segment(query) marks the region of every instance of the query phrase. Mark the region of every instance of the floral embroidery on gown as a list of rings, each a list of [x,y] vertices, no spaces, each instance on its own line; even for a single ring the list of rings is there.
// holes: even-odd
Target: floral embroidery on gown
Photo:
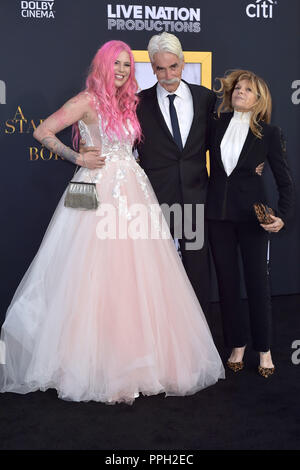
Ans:
[[[79,181],[95,180],[101,204],[97,211],[81,211],[64,207],[65,191],[56,209],[38,251],[17,289],[9,307],[1,333],[1,340],[4,345],[0,370],[0,391],[22,393],[54,388],[62,399],[76,401],[98,401],[108,403],[126,402],[131,403],[141,394],[190,395],[224,378],[224,369],[205,318],[166,226],[161,223],[161,212],[150,182],[132,154],[132,137],[128,132],[128,138],[123,141],[115,139],[112,143],[105,134],[99,116],[99,123],[87,126],[83,121],[79,122],[80,133],[88,146],[100,146],[107,162],[102,169],[91,171],[82,167],[73,178]],[[105,204],[113,205],[118,216],[118,226],[124,222],[134,222],[136,214],[131,210],[133,204],[141,204],[146,208],[147,220],[161,233],[157,238],[103,237]]]

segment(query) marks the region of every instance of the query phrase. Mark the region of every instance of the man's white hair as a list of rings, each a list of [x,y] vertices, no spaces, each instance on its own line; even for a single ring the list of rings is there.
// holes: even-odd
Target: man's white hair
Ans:
[[[159,52],[168,52],[176,55],[180,60],[184,60],[184,58],[181,44],[179,40],[175,35],[165,32],[161,34],[152,36],[149,42],[148,47],[148,52],[151,63],[155,62],[154,61],[154,55]]]

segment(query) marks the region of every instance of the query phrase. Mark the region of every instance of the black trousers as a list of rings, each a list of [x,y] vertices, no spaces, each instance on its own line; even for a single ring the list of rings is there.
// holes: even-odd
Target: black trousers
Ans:
[[[184,226],[182,232],[182,238],[178,239],[184,267],[204,313],[207,316],[209,312],[210,304],[210,283],[211,281],[208,248],[208,234],[207,223],[202,222],[204,225],[204,242],[201,249],[194,249],[193,243],[195,242],[195,238],[185,238]],[[171,225],[170,229],[173,236],[174,236],[174,227]]]
[[[239,262],[238,251],[238,245],[240,248],[246,289],[248,298],[250,327],[252,336],[253,348],[257,351],[266,351],[270,350],[272,325],[271,316],[271,302],[268,271],[267,266],[267,247],[269,235],[255,222],[208,221],[208,225],[210,245],[215,265],[218,283],[222,317],[224,338],[226,346],[231,348],[244,346],[248,342],[247,315],[241,307]]]

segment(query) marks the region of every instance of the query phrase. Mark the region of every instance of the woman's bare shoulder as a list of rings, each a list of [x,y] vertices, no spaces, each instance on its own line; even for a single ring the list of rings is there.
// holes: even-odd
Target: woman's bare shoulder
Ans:
[[[75,103],[82,108],[83,113],[82,114],[82,120],[87,124],[91,124],[97,122],[98,117],[95,102],[95,97],[90,93],[86,91],[83,91],[78,94],[71,99],[70,102],[75,104]]]

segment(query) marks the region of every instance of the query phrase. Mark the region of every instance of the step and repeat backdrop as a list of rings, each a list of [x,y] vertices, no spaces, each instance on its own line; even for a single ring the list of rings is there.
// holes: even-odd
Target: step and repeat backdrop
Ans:
[[[1,39],[0,66],[1,235],[1,291],[0,324],[3,320],[6,309],[17,286],[37,251],[55,208],[74,171],[73,166],[41,146],[33,137],[32,132],[38,124],[71,97],[83,89],[88,67],[97,49],[108,40],[119,39],[128,43],[135,52],[138,82],[142,89],[155,83],[146,52],[150,36],[165,31],[176,34],[181,41],[188,65],[186,69],[187,80],[210,87],[217,85],[215,78],[234,68],[247,68],[262,76],[269,84],[273,99],[272,122],[281,127],[286,138],[288,156],[295,182],[297,202],[295,217],[288,228],[271,238],[271,279],[273,295],[300,293],[300,236],[299,217],[300,137],[299,129],[300,77],[299,28],[300,0],[187,0],[184,4],[180,1],[141,1],[137,4],[124,1],[74,0],[34,1],[0,0]],[[275,205],[277,196],[276,187],[270,172],[265,174],[270,195],[270,204]],[[71,132],[69,128],[59,136],[64,143],[70,145]],[[217,300],[217,289],[214,285],[212,299]]]

